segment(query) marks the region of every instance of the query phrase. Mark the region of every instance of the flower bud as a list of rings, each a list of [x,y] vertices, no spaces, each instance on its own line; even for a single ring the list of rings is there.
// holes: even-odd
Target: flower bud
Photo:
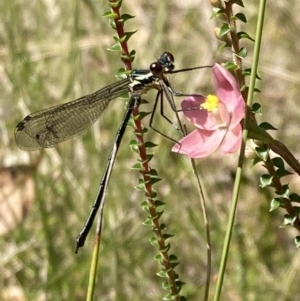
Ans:
[[[215,36],[221,41],[225,42],[227,46],[231,46],[231,41],[228,36],[227,34],[222,36],[220,36],[220,28],[218,27],[217,26],[214,30]]]
[[[211,5],[216,8],[223,8],[222,3],[220,0],[210,0]]]

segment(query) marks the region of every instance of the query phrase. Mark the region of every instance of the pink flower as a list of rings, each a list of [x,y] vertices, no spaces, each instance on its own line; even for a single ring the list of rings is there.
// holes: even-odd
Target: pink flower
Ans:
[[[202,158],[208,156],[219,148],[222,155],[235,152],[240,148],[242,139],[242,128],[240,123],[244,116],[245,103],[236,80],[233,75],[219,64],[215,64],[213,68],[213,74],[216,87],[216,92],[217,96],[213,95],[208,95],[206,99],[204,96],[190,96],[184,99],[181,105],[183,112],[187,119],[195,125],[196,129],[186,136],[173,146],[172,151],[188,155],[191,158]]]

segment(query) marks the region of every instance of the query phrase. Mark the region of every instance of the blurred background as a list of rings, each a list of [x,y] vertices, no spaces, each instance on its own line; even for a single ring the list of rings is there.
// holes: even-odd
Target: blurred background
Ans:
[[[106,51],[113,43],[114,32],[102,16],[109,8],[105,0],[65,1],[44,0],[36,1],[13,0],[0,2],[0,187],[0,300],[83,300],[86,293],[93,241],[93,230],[78,255],[74,254],[76,237],[83,226],[95,197],[117,129],[124,115],[125,102],[121,99],[114,100],[97,123],[80,136],[45,151],[25,152],[17,148],[14,139],[14,128],[28,113],[63,103],[93,92],[116,80],[115,73],[122,65],[119,53]],[[259,186],[259,177],[264,171],[261,165],[250,168],[250,162],[246,162],[244,179],[223,291],[223,300],[296,300],[300,298],[298,281],[300,256],[292,241],[297,233],[294,229],[280,228],[285,213],[282,209],[269,214],[269,204],[274,194],[272,190],[262,190]],[[130,151],[128,144],[134,137],[132,129],[128,128],[114,168],[107,195],[96,292],[97,300],[159,300],[166,294],[156,273],[160,268],[153,258],[158,251],[148,242],[153,233],[141,223],[147,218],[139,204],[145,199],[142,193],[134,189],[140,175],[130,167],[137,162],[137,155]],[[130,50],[137,50],[133,67],[146,69],[165,50],[174,53],[176,69],[224,62],[232,57],[229,50],[220,52],[221,43],[214,37],[214,29],[222,22],[212,18],[212,8],[207,0],[165,1],[124,1],[121,12],[130,14],[136,17],[125,24],[126,31],[139,30],[128,42]],[[262,92],[255,100],[263,105],[263,114],[258,121],[268,121],[279,130],[272,134],[286,144],[297,158],[299,154],[299,112],[297,95],[300,90],[299,68],[300,64],[299,16],[300,3],[296,1],[271,1],[267,7],[259,71],[261,81],[256,84]],[[176,235],[171,241],[172,252],[182,260],[176,270],[185,284],[183,294],[190,300],[201,300],[204,292],[206,269],[206,249],[205,232],[199,199],[189,161],[185,157],[170,152],[174,143],[149,129],[145,139],[158,144],[151,165],[164,180],[155,185],[159,199],[167,203],[162,220],[167,224],[168,232]],[[213,258],[211,298],[214,292],[227,221],[238,154],[223,158],[216,155],[197,161],[206,195],[211,228]],[[209,69],[174,75],[169,79],[176,90],[195,93],[213,93],[212,75]],[[238,23],[240,29],[254,38],[259,0],[244,1],[245,9],[236,6],[236,12],[243,12],[249,21],[246,25]],[[156,116],[154,126],[173,139],[179,139],[175,130],[164,119]],[[250,67],[253,43],[244,39],[240,44],[249,51],[243,67]],[[299,193],[299,179],[292,176],[286,179],[292,191]],[[144,110],[150,110],[155,97],[155,91],[144,96],[151,104]],[[179,106],[182,99],[175,99]],[[147,119],[142,122],[148,126]]]

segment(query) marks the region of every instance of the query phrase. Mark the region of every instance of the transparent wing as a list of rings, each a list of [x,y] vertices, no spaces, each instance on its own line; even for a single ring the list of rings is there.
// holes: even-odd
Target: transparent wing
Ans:
[[[111,100],[116,98],[129,91],[129,87],[130,79],[126,78],[99,90],[94,93],[87,95],[70,102],[40,111],[29,115],[15,127],[15,138],[17,146],[24,150],[36,150],[42,148],[47,148],[52,147],[61,142],[71,138],[84,130],[98,119]]]

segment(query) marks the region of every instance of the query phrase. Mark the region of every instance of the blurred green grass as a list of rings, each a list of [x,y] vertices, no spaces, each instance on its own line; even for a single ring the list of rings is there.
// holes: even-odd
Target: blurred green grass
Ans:
[[[105,1],[49,1],[29,2],[15,0],[0,2],[0,87],[1,103],[0,152],[3,165],[35,163],[39,154],[22,152],[15,145],[13,133],[15,125],[28,113],[68,101],[89,93],[115,81],[114,74],[122,65],[118,54],[106,50],[113,42],[113,31],[101,16],[108,8]],[[10,300],[5,294],[18,292],[18,300],[83,300],[86,291],[93,240],[92,232],[79,256],[74,254],[75,240],[88,214],[96,193],[117,128],[124,114],[124,101],[119,99],[112,102],[95,126],[80,136],[44,152],[41,164],[33,175],[36,189],[35,203],[26,220],[15,229],[0,239],[1,265],[0,282],[1,300]],[[237,230],[233,238],[223,294],[223,300],[297,300],[300,296],[297,282],[299,259],[293,244],[294,229],[279,229],[283,212],[268,213],[272,191],[260,190],[258,178],[263,169],[249,169],[248,163],[237,218]],[[105,220],[96,293],[99,300],[158,300],[164,295],[159,278],[155,275],[159,267],[153,259],[157,252],[148,241],[153,234],[141,224],[146,217],[139,204],[145,197],[134,189],[139,175],[129,168],[136,162],[136,155],[129,150],[128,142],[135,137],[129,127],[118,156],[108,191],[105,212]],[[230,52],[218,52],[219,44],[212,33],[217,21],[210,18],[212,12],[208,1],[125,1],[122,10],[137,17],[126,24],[126,31],[139,30],[129,41],[129,47],[137,51],[134,68],[146,68],[165,50],[174,53],[176,68],[209,64],[230,58]],[[171,240],[172,252],[182,259],[177,271],[186,285],[183,293],[191,300],[199,300],[204,292],[206,261],[205,234],[200,204],[189,164],[185,158],[170,152],[173,143],[149,130],[146,138],[158,144],[152,164],[164,180],[156,186],[161,200],[167,202],[163,218],[168,226],[168,231],[177,235]],[[267,9],[260,70],[262,81],[259,86],[263,93],[256,97],[263,105],[264,114],[263,118],[279,128],[276,134],[298,156],[298,116],[297,93],[299,89],[299,76],[298,1],[270,3]],[[234,171],[237,157],[220,158],[214,156],[198,162],[206,192],[212,232],[213,260],[213,277],[211,295],[214,288],[226,225]],[[208,93],[212,88],[210,70],[178,75],[171,79],[173,86],[182,91]],[[249,24],[241,29],[254,36],[258,1],[246,4],[245,12]],[[163,119],[155,118],[155,126],[171,137],[175,131]],[[245,42],[249,54],[244,66],[250,66],[252,43]],[[293,190],[299,190],[296,180],[291,178]],[[150,93],[145,98],[151,102],[156,94]]]

